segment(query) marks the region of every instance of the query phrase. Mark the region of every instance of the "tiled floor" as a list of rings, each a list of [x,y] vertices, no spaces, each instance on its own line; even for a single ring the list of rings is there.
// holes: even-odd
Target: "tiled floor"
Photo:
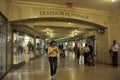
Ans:
[[[120,70],[119,66],[118,68],[113,68],[109,65],[97,64],[97,65],[93,67],[94,66],[87,67],[89,66],[84,66],[83,64],[79,64],[77,60],[74,59],[74,54],[71,52],[70,52],[65,55],[67,55],[66,58],[60,58],[58,61],[59,65],[58,63],[58,68],[56,77],[53,79],[52,80],[120,80]],[[33,60],[25,64],[24,66],[17,70],[11,72],[2,80],[51,80],[50,76],[49,73],[49,66],[48,57],[45,55],[44,54],[41,58]]]

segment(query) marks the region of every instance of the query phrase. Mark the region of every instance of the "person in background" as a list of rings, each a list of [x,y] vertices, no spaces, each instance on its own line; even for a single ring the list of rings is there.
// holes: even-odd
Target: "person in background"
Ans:
[[[47,54],[48,52],[48,43],[45,44],[45,50]]]
[[[111,45],[112,55],[112,66],[117,68],[118,66],[118,45],[116,40],[114,40],[112,46]]]
[[[88,67],[89,66],[93,65],[93,59],[90,53],[87,59],[88,63]]]
[[[95,65],[94,62],[94,58],[93,51],[93,47],[89,41],[88,46],[90,50],[89,53],[91,55],[92,59],[92,65],[94,66]]]
[[[50,65],[50,70],[51,78],[55,78],[54,77],[56,73],[57,67],[57,56],[59,52],[58,51],[58,47],[57,49],[56,42],[55,41],[51,41],[50,46],[48,48],[49,61]]]
[[[77,43],[75,43],[74,50],[75,55],[75,59],[79,59],[78,56],[79,49]]]
[[[30,52],[31,49],[32,51],[32,43],[29,41],[27,45],[27,46]]]
[[[83,63],[82,62],[82,56],[79,54],[83,53],[81,52],[82,50],[82,44],[80,40],[79,39],[77,43],[78,47],[78,53],[77,57],[79,60],[79,64]]]
[[[85,46],[83,50],[84,59],[84,63],[86,66],[88,62],[87,59],[88,58],[90,49],[89,48],[87,44],[85,44]]]

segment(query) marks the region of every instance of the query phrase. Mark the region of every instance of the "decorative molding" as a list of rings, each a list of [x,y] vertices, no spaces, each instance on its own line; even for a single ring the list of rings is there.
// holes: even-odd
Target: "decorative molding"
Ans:
[[[70,10],[75,11],[85,12],[88,13],[95,14],[107,16],[111,16],[112,13],[107,11],[103,11],[90,9],[82,8],[76,7],[70,8],[66,8],[68,7],[61,5],[63,6],[59,5],[52,4],[42,3],[33,2],[23,1],[19,1],[11,0],[10,4],[13,5],[22,6],[20,5],[27,6],[36,7],[41,8],[39,7],[43,8],[41,7],[46,8],[61,9],[59,10],[63,9],[61,10],[66,10],[70,11],[68,10],[72,11]]]
[[[84,21],[89,22],[95,24],[101,25],[103,26],[107,26],[105,27],[109,26],[110,19],[108,18],[112,17],[112,13],[110,12],[95,10],[83,8],[73,7],[75,8],[68,8],[65,6],[57,5],[47,4],[32,2],[23,1],[19,1],[11,0],[10,5],[11,9],[9,13],[10,13],[9,16],[11,21],[23,19],[41,18],[43,17],[45,18],[49,17],[58,18],[70,18]],[[14,15],[12,14],[16,14],[16,16]],[[18,10],[18,8],[19,8],[21,9]],[[16,10],[17,9],[17,12]],[[107,24],[104,24],[105,23]]]

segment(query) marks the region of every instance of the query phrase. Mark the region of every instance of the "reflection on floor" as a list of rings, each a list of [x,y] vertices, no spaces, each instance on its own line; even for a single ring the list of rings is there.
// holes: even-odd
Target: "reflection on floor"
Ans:
[[[58,61],[59,65],[58,63],[58,68],[56,77],[52,80],[120,80],[120,70],[119,66],[118,68],[112,68],[112,67],[108,65],[98,64],[97,65],[93,67],[94,66],[87,67],[89,66],[84,66],[83,64],[79,64],[77,60],[75,60],[75,57],[73,53],[72,52],[68,52],[66,55],[66,58],[60,58]],[[25,64],[24,66],[17,70],[13,71],[8,74],[7,75],[3,80],[51,80],[49,73],[49,67],[48,56],[44,55],[38,59],[35,59]]]

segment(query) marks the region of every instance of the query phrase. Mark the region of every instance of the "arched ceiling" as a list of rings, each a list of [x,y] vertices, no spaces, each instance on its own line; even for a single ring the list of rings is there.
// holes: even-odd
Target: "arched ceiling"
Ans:
[[[12,28],[25,33],[26,32],[28,33],[29,31],[29,35],[31,32],[31,35],[35,33],[36,33],[37,36],[39,36],[44,39],[50,39],[57,40],[72,38],[78,36],[76,37],[81,37],[83,35],[87,32],[89,32],[95,30],[97,31],[98,29],[102,29],[106,28],[99,25],[83,21],[79,20],[75,20],[74,18],[74,20],[70,19],[67,20],[66,18],[56,19],[58,18],[41,18],[39,19],[29,19],[23,20],[13,21],[11,22],[14,28]]]
[[[73,3],[73,7],[77,7],[91,9],[97,10],[108,11],[113,11],[119,9],[120,9],[120,0],[115,0],[115,2],[112,2],[112,0],[11,0],[11,1],[26,2],[30,2],[43,3],[53,5],[57,5],[66,6],[66,2]]]
[[[89,32],[95,30],[97,31],[98,29],[102,29],[106,28],[97,24],[83,21],[71,19],[66,19],[62,18],[62,20],[55,18],[57,19],[53,18],[55,19],[49,18],[48,20],[46,19],[41,19],[43,18],[39,19],[35,18],[35,19],[22,20],[14,21],[11,22],[13,26],[13,29],[15,29],[22,32],[32,34],[30,35],[36,34],[34,35],[39,36],[44,39],[50,39],[57,40],[79,36],[79,37],[83,35],[87,32]],[[22,2],[28,2],[26,3],[33,2],[49,4],[60,5],[65,6],[66,1],[67,2],[71,2],[73,3],[73,7],[79,7],[91,9],[106,11],[112,11],[120,8],[119,7],[118,5],[119,3],[118,1],[113,3],[112,4],[111,0],[94,0],[90,1],[86,0],[10,0],[14,2],[17,2],[15,1]]]

